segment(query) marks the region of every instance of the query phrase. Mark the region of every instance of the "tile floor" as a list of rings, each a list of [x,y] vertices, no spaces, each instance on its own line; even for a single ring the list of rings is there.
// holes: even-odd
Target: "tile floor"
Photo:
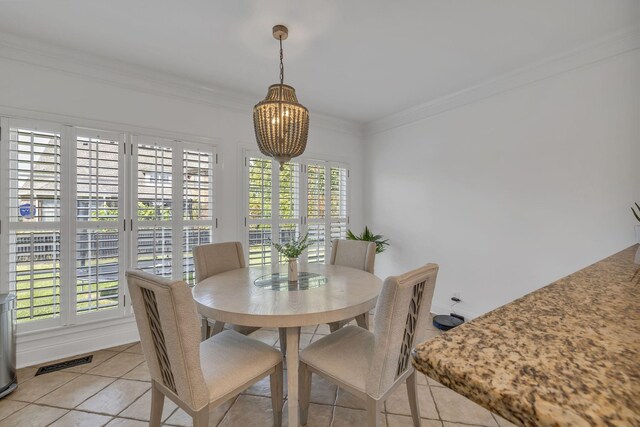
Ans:
[[[19,387],[15,392],[0,401],[0,427],[27,426],[39,427],[44,426],[58,427],[77,426],[140,427],[148,425],[150,402],[150,379],[139,342],[93,352],[92,363],[34,377],[38,366],[23,368],[18,371]],[[441,385],[420,374],[419,379],[419,396],[423,427],[485,426],[498,427],[511,426],[512,424]],[[365,426],[365,415],[361,404],[353,396],[314,375],[309,421],[309,427]],[[255,384],[243,393],[212,411],[210,425],[223,427],[272,426],[269,378]],[[405,387],[401,387],[387,400],[383,419],[386,426],[412,426]],[[167,426],[191,426],[191,418],[170,401],[166,399],[162,421]],[[302,328],[301,343],[303,347],[329,333],[327,325]],[[260,329],[250,336],[279,348],[277,329]],[[429,332],[433,337],[441,332],[434,328]]]

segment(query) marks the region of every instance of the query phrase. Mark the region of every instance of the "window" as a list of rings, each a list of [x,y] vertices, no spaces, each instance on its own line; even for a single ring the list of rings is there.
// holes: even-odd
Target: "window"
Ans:
[[[257,153],[247,152],[245,156],[245,186],[246,220],[245,249],[248,254],[249,265],[275,264],[284,262],[272,245],[272,241],[283,242],[308,232],[312,244],[303,256],[303,261],[324,263],[330,250],[331,239],[345,238],[348,221],[347,189],[348,171],[345,165],[325,161],[297,159],[284,165],[281,171],[277,163]]]
[[[213,242],[216,228],[214,194],[216,155],[214,146],[123,133],[2,118],[2,127],[8,130],[0,142],[0,191],[7,191],[8,200],[0,212],[3,227],[0,242],[2,280],[17,294],[17,318],[20,330],[35,330],[127,315],[124,273],[127,268],[138,268],[168,277],[194,283],[192,251],[195,245]]]

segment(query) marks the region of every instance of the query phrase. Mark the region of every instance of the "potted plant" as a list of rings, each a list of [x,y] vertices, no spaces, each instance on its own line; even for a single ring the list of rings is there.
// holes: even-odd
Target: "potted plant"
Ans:
[[[637,210],[632,207],[631,208],[632,211],[634,216],[638,222],[639,224],[635,225],[637,243],[640,243],[640,205],[638,203],[634,203]]]
[[[376,244],[376,253],[384,252],[389,244],[387,239],[385,239],[383,235],[373,234],[366,225],[364,231],[359,235],[355,235],[351,230],[347,230],[347,240],[357,240],[373,242]]]
[[[304,250],[308,248],[313,243],[308,241],[308,232],[302,238],[294,239],[285,244],[273,243],[274,246],[280,254],[288,259],[288,282],[297,282],[298,278],[298,258]]]

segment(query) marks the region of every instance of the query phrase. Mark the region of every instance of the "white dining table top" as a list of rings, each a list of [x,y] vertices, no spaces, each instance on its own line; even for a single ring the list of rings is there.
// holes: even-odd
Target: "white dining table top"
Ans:
[[[277,272],[286,273],[286,264],[273,269],[269,266],[251,267],[232,270],[207,278],[196,285],[193,290],[193,295],[200,313],[206,317],[228,323],[249,326],[272,327],[294,327],[320,324],[343,320],[360,314],[373,308],[382,287],[382,281],[374,275],[361,270],[347,267],[312,263],[314,264],[300,264],[299,271],[319,274],[327,278],[327,282],[324,286],[301,290],[276,290],[258,287],[254,283],[256,279]]]

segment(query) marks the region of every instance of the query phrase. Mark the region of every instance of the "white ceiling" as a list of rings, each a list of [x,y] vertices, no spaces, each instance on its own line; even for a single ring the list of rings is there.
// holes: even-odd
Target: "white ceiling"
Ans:
[[[255,97],[256,102],[266,94],[266,88],[278,79],[278,45],[271,35],[271,26],[282,22],[290,28],[290,37],[285,43],[285,82],[296,87],[300,102],[311,110],[362,123],[368,122],[463,89],[496,76],[567,51],[640,23],[640,0],[431,0],[268,0],[187,0],[110,0],[4,1],[0,3],[0,31],[86,53],[90,55],[144,67],[190,79],[197,83],[226,89]]]

